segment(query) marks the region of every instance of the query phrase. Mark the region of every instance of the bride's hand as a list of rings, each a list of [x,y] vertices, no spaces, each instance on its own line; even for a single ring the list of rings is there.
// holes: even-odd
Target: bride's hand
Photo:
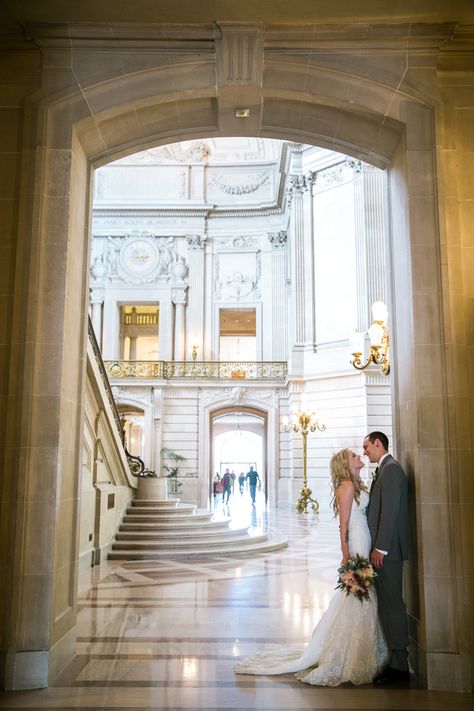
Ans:
[[[341,561],[341,565],[345,565],[348,561],[350,557],[348,554],[347,556],[343,556],[342,560]]]

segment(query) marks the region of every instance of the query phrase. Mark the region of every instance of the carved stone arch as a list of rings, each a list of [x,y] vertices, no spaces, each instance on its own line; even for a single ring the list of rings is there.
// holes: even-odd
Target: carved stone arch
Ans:
[[[252,414],[263,419],[265,436],[263,446],[263,457],[265,464],[266,488],[267,496],[271,501],[276,502],[277,488],[276,484],[279,471],[276,453],[278,449],[278,431],[277,427],[278,417],[277,409],[275,403],[263,403],[258,397],[257,393],[254,398],[251,394],[245,398],[245,402],[239,403],[232,402],[227,394],[209,403],[204,403],[200,408],[200,434],[199,461],[199,471],[209,474],[202,477],[201,486],[201,506],[208,500],[210,488],[208,481],[210,482],[213,474],[211,452],[211,427],[212,419],[220,415],[237,411]]]
[[[49,451],[49,474],[44,474],[51,496],[41,510],[56,525],[37,529],[42,519],[29,514],[35,507],[17,506],[21,519],[11,531],[13,565],[24,560],[23,547],[31,540],[38,541],[37,561],[48,561],[40,571],[34,565],[15,568],[13,594],[16,600],[33,600],[37,615],[36,638],[29,638],[31,607],[21,603],[12,636],[15,659],[25,649],[42,659],[37,683],[46,683],[73,654],[77,596],[75,556],[78,529],[68,524],[61,498],[79,475],[81,430],[84,401],[88,255],[87,242],[91,177],[94,167],[137,150],[178,140],[219,135],[248,135],[250,125],[254,135],[281,138],[328,147],[387,168],[391,217],[393,277],[392,296],[396,405],[395,419],[399,454],[412,480],[430,476],[433,464],[444,470],[449,481],[456,469],[449,427],[446,364],[441,357],[434,375],[423,368],[433,353],[446,353],[442,314],[441,270],[438,227],[433,107],[420,101],[417,92],[401,94],[396,83],[389,90],[378,73],[378,56],[372,61],[372,87],[380,99],[378,111],[356,112],[350,98],[352,73],[346,65],[346,98],[313,100],[304,89],[290,86],[282,71],[293,62],[280,56],[277,69],[263,73],[261,122],[243,125],[228,118],[221,125],[213,58],[189,60],[172,69],[165,83],[156,80],[165,76],[163,69],[140,71],[109,81],[99,81],[80,91],[66,88],[53,96],[33,99],[30,112],[31,160],[25,160],[18,253],[30,255],[27,260],[17,260],[17,311],[12,342],[29,357],[18,357],[11,382],[12,402],[21,402],[24,411],[9,439],[13,478],[26,493],[36,480],[35,451]],[[444,549],[459,550],[458,536],[450,518],[452,508],[445,504],[438,518],[446,546],[420,546],[410,571],[413,590],[419,584],[421,598],[426,597],[437,574],[445,581],[457,578],[452,559],[443,555]],[[449,631],[456,628],[461,602],[447,606],[447,614],[437,624],[439,644],[429,640],[426,631],[437,615],[435,608],[418,604],[417,593],[412,604],[414,619],[420,614],[420,656],[426,668],[427,648],[435,670],[438,648],[451,649]],[[429,506],[421,502],[416,513],[419,531],[427,530],[430,520]],[[457,647],[443,657],[448,674],[455,671],[461,655]],[[202,408],[203,441],[208,441],[210,404]],[[68,562],[51,562],[51,550],[71,550]],[[52,347],[60,357],[54,382],[49,375]],[[276,408],[268,408],[269,427],[273,417],[273,438],[277,442]],[[58,591],[58,595],[38,594],[35,586],[40,577],[44,590]],[[200,471],[209,471],[210,462],[202,459]],[[47,396],[38,386],[48,384]],[[246,403],[261,407],[256,398]],[[268,436],[269,450],[276,452]]]

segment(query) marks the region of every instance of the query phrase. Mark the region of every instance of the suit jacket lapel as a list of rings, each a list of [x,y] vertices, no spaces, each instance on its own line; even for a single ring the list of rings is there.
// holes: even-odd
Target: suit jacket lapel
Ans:
[[[385,457],[382,463],[378,465],[377,469],[378,467],[377,477],[374,479],[372,481],[369,493],[369,502],[370,500],[370,496],[372,493],[377,480],[379,480],[383,468],[388,461],[393,459],[392,455],[389,454],[389,455]]]
[[[380,463],[378,469],[379,469],[378,473],[378,477],[380,477],[381,472],[386,463],[392,460],[393,460],[393,458],[391,454],[388,454],[384,459],[381,464]]]

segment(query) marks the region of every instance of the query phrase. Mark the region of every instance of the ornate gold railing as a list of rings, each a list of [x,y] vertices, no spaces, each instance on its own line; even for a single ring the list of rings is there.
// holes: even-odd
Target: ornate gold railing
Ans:
[[[111,380],[132,378],[161,379],[212,379],[285,380],[287,373],[287,363],[282,361],[133,361],[103,361],[108,376]]]

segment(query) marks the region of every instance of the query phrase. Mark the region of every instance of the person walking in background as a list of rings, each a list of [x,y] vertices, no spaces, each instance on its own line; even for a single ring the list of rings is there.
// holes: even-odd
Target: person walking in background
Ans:
[[[249,484],[250,493],[252,501],[252,504],[255,504],[257,483],[260,487],[260,479],[258,473],[254,470],[253,466],[250,466],[250,470],[246,475],[246,480],[248,480]]]
[[[222,484],[223,488],[222,495],[222,501],[228,504],[231,493],[231,476],[228,468],[227,468],[222,478]]]
[[[406,475],[402,467],[388,452],[389,442],[384,432],[375,431],[368,434],[364,439],[363,448],[364,453],[372,463],[377,463],[368,506],[368,521],[372,542],[371,562],[377,573],[376,585],[379,617],[390,653],[388,664],[374,680],[375,685],[382,685],[409,681],[409,673],[407,647],[408,643],[408,620],[402,594],[403,582],[403,562],[408,556],[408,496]]]
[[[238,480],[240,493],[243,494],[246,480],[246,477],[244,473],[242,471],[239,475]]]
[[[215,497],[220,493],[221,489],[221,479],[219,473],[220,472],[216,472],[213,479],[213,493]]]

